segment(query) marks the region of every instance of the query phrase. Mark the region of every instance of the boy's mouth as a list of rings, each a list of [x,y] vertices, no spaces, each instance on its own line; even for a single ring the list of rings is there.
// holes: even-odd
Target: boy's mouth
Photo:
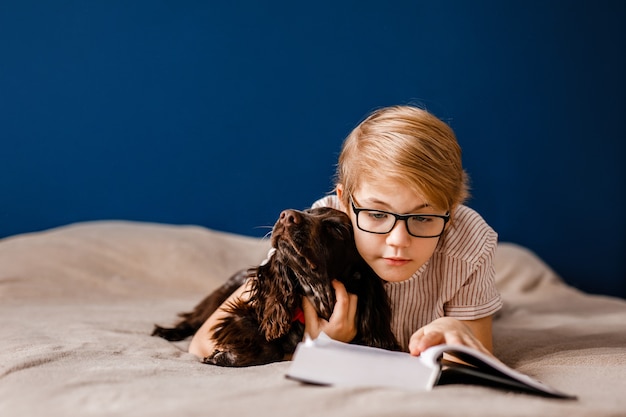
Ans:
[[[405,258],[395,257],[384,257],[383,259],[387,265],[392,266],[401,266],[405,265],[410,262],[410,260]]]

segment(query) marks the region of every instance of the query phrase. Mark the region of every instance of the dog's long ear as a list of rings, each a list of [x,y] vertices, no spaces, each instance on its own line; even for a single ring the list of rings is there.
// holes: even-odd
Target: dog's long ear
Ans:
[[[319,317],[328,320],[333,311],[336,300],[335,297],[335,293],[327,274],[320,274],[313,271],[305,276],[299,277],[298,281],[302,291],[314,307]]]
[[[300,305],[301,301],[297,295],[292,282],[289,278],[286,271],[273,270],[271,274],[266,274],[259,286],[259,291],[263,293],[257,301],[264,305],[259,306],[259,322],[261,330],[268,341],[274,340],[283,336],[289,332],[293,319],[292,315],[295,307]]]
[[[401,350],[397,341],[391,329],[391,308],[388,297],[381,280],[369,267],[362,265],[362,276],[359,282],[359,293],[357,312],[357,343],[381,348],[391,350]]]

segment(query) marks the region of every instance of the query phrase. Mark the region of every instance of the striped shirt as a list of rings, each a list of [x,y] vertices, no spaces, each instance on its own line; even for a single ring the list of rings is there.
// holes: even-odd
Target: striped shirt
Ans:
[[[438,244],[431,258],[408,279],[401,282],[386,282],[385,287],[391,303],[392,311],[392,329],[402,348],[407,351],[411,335],[420,328],[440,317],[448,316],[463,320],[472,320],[490,316],[501,308],[502,302],[495,285],[494,259],[497,243],[497,234],[478,213],[466,206],[461,205],[454,211],[453,220],[443,236],[439,240]],[[313,207],[324,206],[341,209],[338,198],[333,195],[322,198],[314,203]]]

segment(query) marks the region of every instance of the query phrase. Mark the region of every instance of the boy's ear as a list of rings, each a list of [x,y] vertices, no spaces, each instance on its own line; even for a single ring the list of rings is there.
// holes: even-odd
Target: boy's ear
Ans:
[[[341,206],[342,211],[347,212],[345,205],[343,203],[344,189],[342,184],[337,184],[336,188],[335,190],[339,201]]]

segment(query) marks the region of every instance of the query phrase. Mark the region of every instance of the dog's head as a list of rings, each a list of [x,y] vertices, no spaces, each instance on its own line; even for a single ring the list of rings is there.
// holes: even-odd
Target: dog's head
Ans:
[[[276,250],[273,256],[274,266],[280,269],[281,275],[288,275],[293,282],[295,292],[308,297],[317,310],[319,316],[328,319],[334,307],[335,295],[331,283],[332,278],[343,282],[350,281],[353,277],[348,275],[358,274],[355,269],[360,260],[354,241],[352,224],[348,216],[340,211],[325,207],[310,209],[305,211],[289,210],[283,211],[273,229],[272,236],[272,245]]]
[[[389,324],[391,315],[389,303],[382,282],[358,253],[354,240],[354,234],[350,218],[343,212],[329,208],[316,208],[304,211],[286,210],[282,212],[272,231],[272,245],[276,250],[267,263],[256,270],[257,278],[252,291],[256,295],[252,304],[258,307],[257,311],[260,327],[266,340],[273,340],[287,335],[293,327],[293,311],[301,305],[303,295],[310,300],[320,317],[328,319],[333,311],[336,300],[331,281],[336,279],[343,283],[348,291],[358,295],[357,326],[357,343],[389,349],[400,349]]]

